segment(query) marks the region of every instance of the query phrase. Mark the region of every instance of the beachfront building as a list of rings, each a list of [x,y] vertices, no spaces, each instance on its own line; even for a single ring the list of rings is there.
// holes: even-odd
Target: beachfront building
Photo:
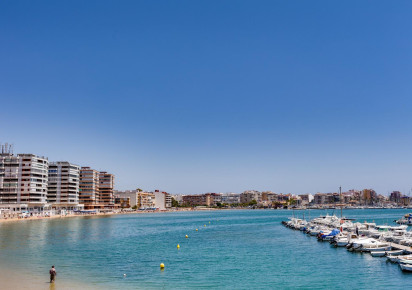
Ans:
[[[138,208],[143,210],[146,209],[151,209],[155,208],[155,197],[154,193],[150,192],[138,192]]]
[[[205,194],[187,195],[183,196],[182,201],[181,203],[185,205],[192,206],[216,206],[217,204],[222,202],[222,198],[221,194],[215,193],[207,193]]]
[[[171,195],[171,199],[172,198],[176,201],[181,204],[183,201],[183,196],[185,195],[179,194],[173,194],[175,195]]]
[[[221,204],[222,202],[222,197],[220,193],[210,193],[211,197],[211,205],[216,206],[217,204]]]
[[[330,205],[328,206],[335,205],[336,203],[340,203],[341,198],[339,193],[318,193],[314,195],[314,204],[319,205]]]
[[[62,210],[79,210],[83,209],[83,206],[79,205],[79,192],[80,170],[80,166],[64,161],[60,161],[58,162],[52,162],[49,164],[48,175],[48,184],[47,201],[51,204],[52,208]]]
[[[311,204],[314,199],[314,196],[311,194],[301,194],[300,196],[299,194],[301,204],[299,205],[305,206]]]
[[[114,206],[114,197],[113,193],[114,187],[114,175],[103,171],[99,173],[99,201],[100,205],[106,208],[113,208]]]
[[[236,193],[220,193],[221,199],[221,203],[226,204],[239,204],[240,202],[240,194]]]
[[[247,190],[240,194],[240,202],[243,203],[249,203],[253,201],[255,201],[259,204],[262,200],[262,194],[260,191],[254,190]]]
[[[130,197],[119,197],[115,196],[115,205],[119,206],[121,208],[131,208],[130,201]]]
[[[115,198],[119,200],[120,202],[120,199],[128,199],[129,201],[129,207],[134,207],[138,208],[139,206],[139,199],[138,195],[139,191],[137,190],[131,190],[119,191],[115,190],[114,193]],[[120,206],[123,207],[125,206]]]
[[[182,204],[190,206],[210,206],[211,204],[211,198],[210,194],[196,194],[194,195],[184,195],[182,199]]]
[[[171,195],[166,192],[162,192],[158,190],[155,190],[153,193],[155,197],[155,207],[160,210],[166,210],[166,209],[171,207]]]
[[[274,203],[278,202],[278,194],[275,193],[271,191],[263,191],[261,195],[261,201],[257,204],[260,206],[267,207],[271,207]]]
[[[400,204],[401,202],[401,200],[403,196],[400,191],[393,191],[390,195],[389,200],[397,204]]]
[[[99,186],[99,172],[89,167],[81,167],[80,172],[79,195],[80,204],[84,204],[84,209],[94,209],[99,208],[100,195]]]
[[[90,210],[98,209],[99,210],[108,209],[112,209],[115,207],[114,198],[114,175],[104,171],[100,172],[89,167],[82,167],[80,171],[80,191],[79,198],[81,204],[84,204],[84,208]]]
[[[277,202],[278,200],[278,194],[275,193],[271,191],[263,191],[262,194],[262,198],[261,196],[262,201],[267,201],[268,203]]]
[[[29,211],[35,215],[43,214],[50,211],[50,207],[47,203],[48,169],[49,163],[47,158],[31,154],[19,154],[15,157],[6,144],[1,146],[0,155],[0,203],[2,210],[7,210],[12,212]]]
[[[363,204],[367,205],[365,204],[371,205],[375,202],[377,201],[377,193],[372,189],[363,189],[361,193],[362,200]]]

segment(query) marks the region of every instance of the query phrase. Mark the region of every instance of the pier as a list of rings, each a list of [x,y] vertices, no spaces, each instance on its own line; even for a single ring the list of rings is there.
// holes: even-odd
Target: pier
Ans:
[[[394,248],[398,249],[403,250],[408,253],[412,253],[412,247],[398,244],[396,243],[389,242],[389,245],[393,248]]]

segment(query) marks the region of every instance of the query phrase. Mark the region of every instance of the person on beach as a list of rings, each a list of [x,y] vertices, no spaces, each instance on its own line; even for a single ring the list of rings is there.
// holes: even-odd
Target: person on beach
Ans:
[[[50,270],[49,272],[50,274],[50,283],[53,283],[55,281],[55,277],[57,274],[56,270],[55,269],[54,265],[53,265]]]

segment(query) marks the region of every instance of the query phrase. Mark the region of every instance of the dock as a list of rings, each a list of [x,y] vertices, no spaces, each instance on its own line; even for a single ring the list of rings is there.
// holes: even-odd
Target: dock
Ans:
[[[398,244],[394,243],[389,243],[389,245],[393,248],[394,248],[398,249],[403,250],[408,253],[412,253],[412,247]]]

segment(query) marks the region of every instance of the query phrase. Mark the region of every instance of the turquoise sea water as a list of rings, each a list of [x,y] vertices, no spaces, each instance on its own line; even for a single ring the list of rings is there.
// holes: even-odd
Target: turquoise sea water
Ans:
[[[127,289],[188,289],[195,288],[254,289],[288,288],[345,289],[398,289],[412,287],[412,274],[402,272],[398,266],[387,262],[385,258],[374,258],[367,254],[350,253],[344,249],[331,247],[329,243],[322,243],[300,232],[283,227],[280,222],[292,216],[292,211],[274,210],[232,210],[218,211],[122,215],[103,217],[84,217],[16,222],[0,224],[0,267],[28,269],[36,275],[44,275],[46,280],[49,267],[54,264],[59,272],[58,279],[81,281],[100,288]],[[344,215],[363,221],[374,221],[380,224],[393,224],[393,220],[411,210],[344,210]],[[327,211],[310,210],[310,218],[318,216]],[[295,215],[308,217],[309,211],[295,211]],[[166,265],[164,272],[159,270],[160,262]],[[181,246],[180,250],[176,249],[177,243]]]

